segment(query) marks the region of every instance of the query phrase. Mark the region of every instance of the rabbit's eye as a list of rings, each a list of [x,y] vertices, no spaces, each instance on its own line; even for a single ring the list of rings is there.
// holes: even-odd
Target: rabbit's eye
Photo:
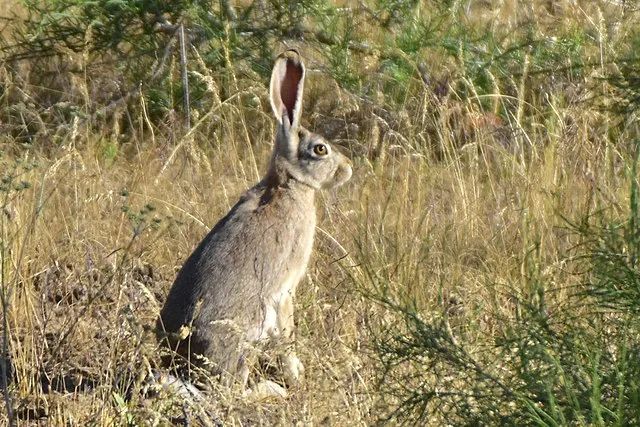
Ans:
[[[313,150],[315,154],[320,156],[324,156],[328,154],[328,149],[326,145],[322,144],[318,144],[313,147]]]

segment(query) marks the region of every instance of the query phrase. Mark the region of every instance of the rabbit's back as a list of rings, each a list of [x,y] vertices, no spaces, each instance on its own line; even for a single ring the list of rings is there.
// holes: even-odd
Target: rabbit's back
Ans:
[[[276,317],[280,300],[286,293],[293,293],[305,270],[311,251],[315,226],[315,210],[313,204],[313,192],[302,189],[280,188],[273,190],[260,184],[247,192],[227,215],[212,229],[185,263],[177,277],[161,313],[162,327],[169,333],[178,332],[183,325],[190,326],[192,333],[189,342],[189,352],[199,353],[211,358],[227,358],[222,354],[236,341],[254,341],[278,334]]]

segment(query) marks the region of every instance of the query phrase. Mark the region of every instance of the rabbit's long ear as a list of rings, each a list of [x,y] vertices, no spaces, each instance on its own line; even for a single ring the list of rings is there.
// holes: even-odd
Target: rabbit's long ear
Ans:
[[[287,128],[297,127],[299,125],[302,107],[302,98],[305,74],[305,68],[298,51],[291,49],[280,54],[276,60],[272,73],[270,85],[270,97],[272,109],[277,120]],[[285,119],[289,123],[283,123]]]

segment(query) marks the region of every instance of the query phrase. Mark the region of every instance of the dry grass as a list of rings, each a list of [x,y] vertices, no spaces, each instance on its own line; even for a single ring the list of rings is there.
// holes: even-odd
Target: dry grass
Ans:
[[[608,137],[612,120],[608,113],[591,109],[561,91],[538,97],[534,88],[515,82],[522,90],[516,98],[495,92],[496,101],[521,105],[509,122],[487,127],[493,113],[481,110],[474,99],[434,101],[428,87],[407,102],[399,135],[380,135],[379,124],[362,105],[359,116],[362,138],[341,144],[354,158],[354,178],[342,188],[319,196],[319,227],[314,255],[297,299],[298,352],[306,368],[306,379],[286,400],[250,404],[229,390],[211,389],[211,400],[189,413],[195,424],[220,419],[229,425],[371,425],[395,402],[383,400],[376,379],[377,366],[369,338],[379,325],[393,318],[364,296],[374,288],[371,276],[387,284],[392,293],[414,300],[428,318],[446,315],[456,336],[472,353],[482,351],[503,326],[497,319],[514,316],[510,291],[526,292],[529,255],[535,249],[541,274],[548,282],[561,285],[553,297],[552,309],[567,309],[565,290],[580,279],[566,262],[573,242],[560,215],[571,219],[608,205],[622,212],[628,204],[628,158],[625,144],[615,145]],[[175,396],[145,394],[149,369],[159,365],[160,353],[151,329],[178,268],[206,232],[235,202],[238,196],[259,178],[267,163],[274,129],[267,111],[265,84],[246,79],[238,90],[259,96],[259,105],[250,108],[242,95],[218,107],[211,121],[216,131],[198,128],[190,141],[178,139],[179,129],[142,126],[129,141],[121,141],[112,131],[71,123],[57,145],[41,139],[29,150],[17,149],[10,137],[1,140],[0,173],[31,184],[29,189],[0,192],[0,229],[4,249],[0,259],[9,344],[16,380],[8,395],[21,425],[168,425],[183,417],[182,402]],[[313,74],[308,89],[311,100],[335,94],[336,86]],[[357,100],[342,92],[334,111],[347,121]],[[308,109],[311,127],[320,128],[328,107],[320,102]],[[436,148],[423,144],[426,128],[432,130]],[[464,147],[457,138],[471,127],[473,131]],[[571,22],[578,25],[591,13],[587,8]],[[516,2],[510,3],[500,14],[516,14]],[[553,109],[554,115],[539,114],[541,107]],[[7,423],[6,407],[2,408],[2,422]]]
[[[12,334],[13,362],[20,380],[13,396],[22,418],[36,418],[46,412],[48,420],[58,420],[63,424],[72,420],[80,425],[99,420],[101,424],[118,418],[117,408],[103,403],[113,401],[112,390],[144,373],[147,359],[154,365],[159,360],[155,340],[149,329],[154,323],[165,295],[181,263],[207,230],[206,224],[213,224],[249,183],[239,169],[222,177],[211,172],[231,163],[251,170],[255,166],[223,147],[208,165],[175,165],[159,176],[161,163],[144,155],[132,161],[121,160],[107,166],[97,158],[99,148],[90,140],[80,150],[72,145],[61,150],[54,163],[41,159],[38,168],[21,176],[35,186],[9,202],[10,219],[5,217],[5,237],[11,244],[3,263],[7,280],[9,316]],[[341,255],[327,248],[323,256],[316,257],[310,275],[310,284],[300,297],[300,350],[307,363],[309,382],[320,387],[316,390],[297,390],[293,399],[283,408],[279,405],[265,406],[265,417],[284,416],[318,421],[329,415],[346,420],[366,413],[355,392],[364,386],[355,374],[359,359],[353,347],[357,341],[357,330],[350,316],[338,309],[346,295],[339,282],[324,282],[332,262]],[[100,381],[91,392],[44,393],[42,382],[57,381],[67,375],[69,381]],[[132,221],[121,209],[126,205],[136,212],[149,203],[156,208],[144,220],[160,219],[158,227],[146,226],[137,236]],[[269,150],[266,144],[259,149],[261,167]],[[330,247],[321,233],[317,246]],[[333,406],[325,406],[326,394],[331,395]],[[233,420],[236,403],[231,403],[229,418]],[[122,189],[127,189],[129,196],[122,196]],[[41,203],[44,209],[35,213]]]
[[[388,156],[383,164],[374,165],[363,159],[356,159],[354,179],[343,188],[320,197],[321,219],[314,258],[298,299],[298,348],[307,369],[307,379],[289,401],[264,404],[255,415],[255,408],[235,399],[220,404],[229,423],[252,422],[299,422],[316,424],[329,420],[335,425],[370,424],[375,418],[375,389],[366,331],[375,309],[355,292],[361,274],[354,265],[365,263],[393,285],[410,292],[423,307],[438,313],[455,305],[456,321],[467,341],[479,343],[497,327],[492,312],[510,309],[499,288],[519,281],[523,272],[523,255],[531,249],[529,234],[538,235],[541,253],[552,279],[571,283],[561,266],[568,241],[563,235],[556,212],[568,214],[589,203],[625,203],[624,178],[608,171],[596,142],[557,136],[553,143],[539,149],[524,169],[515,154],[487,145],[483,151],[471,145],[445,161],[435,162],[424,156]],[[69,142],[48,159],[34,156],[39,166],[19,177],[34,186],[16,195],[8,204],[3,229],[10,248],[3,261],[14,363],[19,381],[12,397],[24,421],[46,415],[51,424],[119,424],[127,417],[114,401],[113,389],[137,383],[148,362],[158,362],[158,349],[149,330],[180,264],[207,230],[255,178],[255,169],[263,171],[270,147],[262,143],[243,155],[222,143],[198,162],[182,158],[160,175],[164,154],[138,148],[140,154],[128,160],[123,156],[110,163],[101,159],[100,144],[91,135]],[[127,406],[137,417],[165,419],[163,400],[140,403],[136,398]],[[90,381],[92,389],[46,394],[42,383],[68,377],[69,382]],[[137,235],[122,206],[136,213],[148,203],[156,208],[145,216],[143,230]],[[344,260],[341,247],[347,248],[352,258]],[[155,228],[149,225],[154,217],[160,220]]]

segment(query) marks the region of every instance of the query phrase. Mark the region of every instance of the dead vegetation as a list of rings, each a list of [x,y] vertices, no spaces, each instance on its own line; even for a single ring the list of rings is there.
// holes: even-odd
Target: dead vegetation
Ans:
[[[596,213],[620,224],[633,212],[634,152],[639,133],[631,52],[638,47],[638,10],[611,2],[468,2],[450,6],[443,15],[415,2],[405,2],[417,18],[413,25],[395,18],[407,11],[382,11],[355,29],[354,42],[334,51],[338,39],[295,41],[310,60],[306,110],[309,128],[333,138],[354,161],[354,176],[346,186],[321,196],[315,252],[297,298],[297,349],[306,369],[306,380],[285,400],[250,403],[205,375],[199,377],[208,402],[187,406],[181,397],[155,389],[149,378],[163,355],[151,330],[178,268],[208,230],[264,172],[274,131],[267,105],[266,80],[246,56],[219,58],[225,69],[209,68],[196,48],[189,62],[194,104],[191,131],[184,130],[178,56],[166,62],[166,75],[133,93],[127,80],[87,52],[69,52],[43,61],[0,62],[0,273],[2,288],[5,398],[1,416],[20,425],[366,425],[378,423],[495,423],[599,425],[634,420],[625,409],[639,398],[630,391],[616,401],[616,383],[595,367],[584,385],[587,395],[568,397],[557,391],[566,371],[549,375],[535,357],[530,364],[548,388],[538,394],[527,387],[515,350],[531,337],[517,328],[536,322],[532,307],[545,314],[556,336],[590,322],[604,325],[606,340],[591,342],[602,354],[602,366],[618,366],[619,337],[627,330],[628,352],[637,351],[637,322],[619,312],[598,318],[592,305],[577,305],[575,288],[589,281],[585,253],[574,252],[591,240],[572,232],[569,224],[587,224]],[[562,345],[545,349],[565,369]],[[526,23],[537,41],[519,46]],[[436,19],[467,31],[447,33]],[[502,380],[503,390],[484,383],[487,376]],[[514,355],[505,356],[503,343],[513,338]],[[372,15],[377,2],[358,2],[371,7],[359,13]],[[590,389],[600,374],[603,391]],[[421,31],[437,40],[422,44]],[[158,63],[145,57],[148,72]],[[345,1],[340,12],[358,6]],[[598,365],[586,355],[583,366]],[[629,381],[627,390],[638,390],[637,382]]]

